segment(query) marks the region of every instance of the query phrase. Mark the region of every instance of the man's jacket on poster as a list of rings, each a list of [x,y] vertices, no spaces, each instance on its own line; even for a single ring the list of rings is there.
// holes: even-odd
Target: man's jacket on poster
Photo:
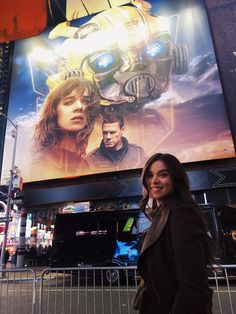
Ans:
[[[88,163],[90,168],[103,171],[116,170],[125,170],[133,168],[139,168],[144,166],[145,161],[145,157],[144,150],[140,147],[138,145],[129,143],[125,137],[122,136],[123,146],[120,150],[116,151],[110,148],[106,148],[102,140],[99,147],[94,150],[85,157]]]

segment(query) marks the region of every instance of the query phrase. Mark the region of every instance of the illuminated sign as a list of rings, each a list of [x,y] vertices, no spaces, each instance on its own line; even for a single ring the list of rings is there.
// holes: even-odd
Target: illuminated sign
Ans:
[[[110,8],[93,16],[59,24],[39,36],[15,42],[9,109],[9,118],[18,121],[18,145],[16,153],[16,163],[20,170],[25,182],[57,178],[81,176],[90,174],[142,168],[147,158],[157,152],[168,152],[175,155],[183,162],[190,162],[235,157],[235,151],[227,116],[221,84],[205,8],[198,0],[186,8],[176,4],[175,9],[157,1],[149,1],[150,7],[127,5]],[[2,174],[3,182],[8,175],[12,152],[11,127],[8,123],[5,143]],[[75,13],[75,9],[71,9],[70,17]],[[72,0],[73,6],[78,2]]]

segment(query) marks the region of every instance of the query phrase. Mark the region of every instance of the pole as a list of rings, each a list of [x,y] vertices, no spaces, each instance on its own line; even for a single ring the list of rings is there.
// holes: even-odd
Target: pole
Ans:
[[[25,236],[26,232],[27,214],[25,208],[21,208],[21,218],[20,233],[19,240],[17,248],[17,258],[16,267],[21,268],[25,267],[24,266],[25,254]]]
[[[12,136],[14,139],[14,145],[13,149],[12,162],[10,172],[10,176],[8,189],[7,200],[6,217],[9,218],[5,223],[5,228],[4,232],[3,241],[1,249],[1,268],[4,269],[6,268],[5,259],[5,253],[7,238],[9,225],[10,215],[11,203],[12,185],[14,176],[15,162],[16,151],[17,137],[17,122],[14,124],[6,115],[1,112],[0,111],[0,116],[2,116],[6,118],[13,126],[16,129],[12,131]]]

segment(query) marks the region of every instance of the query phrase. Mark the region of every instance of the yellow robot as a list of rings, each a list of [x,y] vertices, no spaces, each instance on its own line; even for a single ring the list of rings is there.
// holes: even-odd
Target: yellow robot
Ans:
[[[168,89],[170,78],[172,73],[179,74],[183,74],[187,72],[188,66],[188,54],[186,45],[174,45],[167,19],[160,16],[155,16],[149,13],[149,7],[119,6],[102,12],[91,18],[89,21],[78,28],[70,26],[67,22],[62,25],[60,24],[50,33],[49,38],[54,38],[60,35],[70,37],[65,40],[58,49],[58,73],[57,77],[50,77],[47,82],[50,88],[59,82],[73,76],[82,76],[96,84],[99,89],[101,98],[101,105],[110,106],[121,104],[125,105],[130,111],[137,111],[147,103],[160,97],[162,93]]]

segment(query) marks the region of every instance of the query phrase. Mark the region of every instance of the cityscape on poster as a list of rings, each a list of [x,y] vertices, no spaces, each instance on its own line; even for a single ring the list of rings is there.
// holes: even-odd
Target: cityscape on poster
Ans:
[[[85,175],[93,173],[140,168],[144,165],[145,159],[157,151],[173,153],[183,162],[217,159],[235,156],[234,147],[228,121],[215,55],[204,5],[199,1],[191,1],[191,5],[184,8],[177,5],[171,8],[159,1],[149,1],[150,5],[145,7],[125,6],[110,9],[92,16],[57,25],[38,36],[15,42],[8,116],[18,122],[18,138],[16,158],[16,164],[20,170],[25,182],[64,177]],[[7,126],[2,172],[2,180],[8,176],[12,151],[11,126]]]

